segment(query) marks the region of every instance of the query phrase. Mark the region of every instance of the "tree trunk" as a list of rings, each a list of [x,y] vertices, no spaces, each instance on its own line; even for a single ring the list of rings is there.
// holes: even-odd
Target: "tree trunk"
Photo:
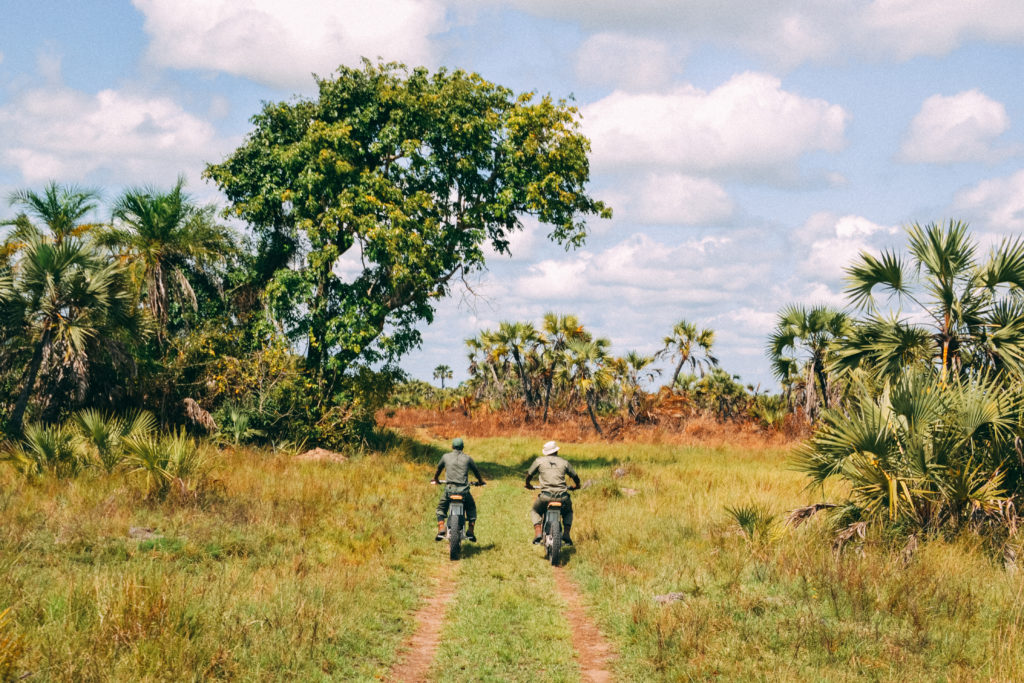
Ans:
[[[533,403],[532,393],[530,390],[526,374],[520,355],[517,350],[513,349],[513,355],[520,377],[523,388],[525,402],[528,407],[532,407]]]
[[[23,431],[23,422],[31,392],[35,384],[45,351],[50,342],[51,334],[50,326],[46,324],[39,342],[34,351],[29,366],[26,371],[26,379],[17,399],[10,420],[10,427],[14,436],[20,436]]]
[[[682,368],[686,361],[686,356],[681,356],[679,361],[672,376],[672,388],[674,389],[676,383],[681,372]]]
[[[547,424],[549,411],[550,397],[553,383],[550,377],[546,380],[544,402],[543,422]]]
[[[591,398],[588,391],[588,395],[586,397],[586,403],[589,416],[595,429],[598,434],[603,436],[603,433],[598,423],[593,407],[592,403]]]
[[[814,371],[820,385],[822,400],[822,406],[826,409],[830,408],[828,393],[827,380],[825,376],[821,359],[816,357],[814,361]]]

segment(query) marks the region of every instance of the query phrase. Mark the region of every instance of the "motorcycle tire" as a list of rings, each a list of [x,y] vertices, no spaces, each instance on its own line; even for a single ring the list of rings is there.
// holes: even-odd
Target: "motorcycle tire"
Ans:
[[[462,519],[458,516],[453,516],[449,518],[448,528],[449,542],[449,553],[451,562],[460,559],[462,534]]]
[[[562,530],[560,521],[556,521],[551,524],[550,533],[551,537],[550,554],[551,566],[558,566],[560,558],[560,552],[562,544]]]

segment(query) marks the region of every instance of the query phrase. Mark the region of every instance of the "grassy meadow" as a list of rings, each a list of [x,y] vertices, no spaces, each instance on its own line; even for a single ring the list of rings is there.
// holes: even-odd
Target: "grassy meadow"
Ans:
[[[139,485],[122,477],[83,476],[73,480],[28,483],[0,469],[0,610],[11,607],[8,635],[18,636],[24,648],[13,670],[34,680],[372,680],[386,678],[412,628],[415,611],[447,557],[432,537],[435,490],[426,484],[442,444],[398,443],[384,455],[356,455],[344,464],[311,463],[244,450],[224,452],[213,475],[218,483],[196,500],[146,501]],[[822,491],[805,491],[803,477],[787,468],[788,449],[745,441],[742,446],[623,443],[564,444],[562,454],[575,463],[587,487],[574,496],[577,522],[565,572],[577,583],[597,623],[619,653],[612,667],[619,680],[1014,680],[1024,668],[1024,609],[1020,577],[971,539],[922,540],[914,552],[872,537],[836,555],[822,515],[796,528],[775,525],[749,540],[724,507],[757,503],[776,513],[822,499]],[[523,474],[539,448],[540,439],[471,439],[467,445],[491,485],[474,491],[480,511],[479,543],[468,548],[451,578],[457,585],[431,675],[436,680],[577,681],[580,675],[551,569],[532,544]],[[661,605],[653,597],[670,593],[681,599]]]

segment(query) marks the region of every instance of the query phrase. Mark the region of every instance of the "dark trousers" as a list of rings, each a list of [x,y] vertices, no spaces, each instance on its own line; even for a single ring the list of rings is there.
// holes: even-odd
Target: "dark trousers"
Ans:
[[[475,501],[470,493],[467,491],[460,494],[463,498],[463,503],[467,521],[471,523],[475,522],[477,517],[477,511]],[[442,494],[436,509],[437,521],[444,521],[447,517],[450,504],[450,496],[453,492],[445,490]]]
[[[573,511],[571,497],[567,492],[563,493],[550,493],[542,491],[533,504],[531,511],[531,518],[534,525],[541,524],[549,502],[554,501],[558,501],[562,503],[562,520],[565,527],[571,527],[573,519]]]

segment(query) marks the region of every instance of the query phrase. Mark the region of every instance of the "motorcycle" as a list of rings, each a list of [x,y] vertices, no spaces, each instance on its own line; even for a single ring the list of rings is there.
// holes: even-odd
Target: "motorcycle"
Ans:
[[[552,566],[558,566],[560,562],[560,553],[563,545],[562,502],[558,501],[549,501],[546,506],[542,529],[543,537],[542,543],[545,551],[545,559],[550,560]],[[576,491],[579,487],[568,487],[568,491]],[[535,490],[539,487],[529,486],[530,490]]]
[[[464,498],[461,494],[449,494],[449,507],[446,528],[446,537],[449,543],[449,559],[455,561],[459,559],[461,554],[461,543],[466,537],[464,526],[465,519]],[[471,482],[470,486],[483,486],[481,482]],[[438,480],[437,484],[446,484],[447,480]]]

